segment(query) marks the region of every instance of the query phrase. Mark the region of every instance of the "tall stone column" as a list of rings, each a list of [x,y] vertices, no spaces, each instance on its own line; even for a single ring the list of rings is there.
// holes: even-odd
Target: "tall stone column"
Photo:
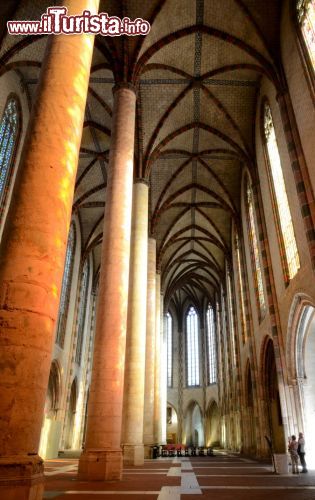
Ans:
[[[146,355],[145,378],[145,390],[144,413],[144,435],[145,455],[146,459],[150,457],[150,447],[154,444],[156,444],[155,437],[154,419],[155,383],[155,338],[156,316],[156,240],[153,238],[148,238],[148,263],[147,286],[147,299],[146,322]]]
[[[121,435],[126,335],[128,295],[130,244],[132,200],[136,94],[131,85],[121,84],[114,87],[114,106],[104,222],[98,306],[97,311],[93,363],[91,385],[87,415],[87,425],[85,447],[79,462],[79,475],[82,479],[97,480],[110,480],[121,479],[122,465]]]
[[[161,329],[160,335],[161,337],[161,352],[160,357],[161,363],[160,378],[161,388],[160,392],[161,404],[161,444],[166,444],[167,440],[167,375],[167,338],[166,317],[164,314],[164,294],[160,294],[160,307]]]
[[[124,463],[131,465],[143,465],[144,461],[143,431],[144,407],[145,363],[146,325],[147,270],[148,250],[148,184],[144,179],[140,179],[134,184],[133,203],[129,286],[126,353],[123,413],[124,417],[123,428],[123,447]]]
[[[161,279],[160,270],[156,274],[156,283],[155,296],[156,308],[155,331],[155,385],[154,394],[154,434],[156,443],[161,443],[162,434],[161,421],[161,354],[161,302],[160,298],[161,284]]]
[[[0,497],[7,500],[36,500],[42,498],[43,484],[43,461],[38,455],[38,449],[54,339],[55,326],[57,315],[71,213],[90,71],[94,36],[82,34],[51,36],[48,41],[37,92],[25,140],[17,178],[8,214],[0,256],[0,347],[1,351],[0,408]],[[70,14],[82,13],[85,8],[96,14],[99,0],[69,0],[66,4]]]

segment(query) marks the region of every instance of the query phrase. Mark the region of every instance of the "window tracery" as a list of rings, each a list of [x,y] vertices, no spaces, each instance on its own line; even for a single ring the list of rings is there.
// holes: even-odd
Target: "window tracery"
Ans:
[[[248,215],[249,225],[249,236],[252,248],[253,262],[255,274],[255,278],[257,290],[257,294],[260,311],[260,315],[263,316],[265,312],[265,301],[261,268],[260,261],[259,253],[258,242],[256,231],[254,211],[253,200],[253,195],[251,187],[248,181],[247,186],[247,192],[246,190],[247,200]]]
[[[194,307],[190,307],[186,318],[187,338],[187,386],[198,386],[200,383],[199,356],[199,346],[198,323],[198,316]]]
[[[270,106],[265,102],[264,111],[264,130],[272,180],[273,187],[275,195],[275,199],[278,215],[278,221],[283,242],[283,246],[287,269],[285,269],[286,281],[288,281],[295,276],[300,267],[300,263],[293,226],[285,184],[282,170],[281,161],[277,144]]]
[[[84,333],[84,329],[86,316],[87,306],[88,291],[89,269],[89,264],[88,259],[86,259],[83,266],[81,278],[81,282],[79,300],[79,304],[77,322],[77,338],[76,355],[75,360],[79,365],[81,364]]]
[[[19,107],[17,99],[14,97],[10,97],[7,103],[0,124],[0,207],[3,208],[11,177],[13,164],[12,163],[15,150],[18,142],[19,134]]]
[[[61,290],[57,330],[56,343],[62,347],[64,346],[66,323],[68,309],[70,297],[71,281],[73,268],[73,264],[75,245],[75,228],[73,222],[70,227],[68,238],[66,254],[64,271]]]
[[[213,308],[209,302],[207,310],[207,337],[208,359],[208,380],[209,384],[217,383],[217,360],[216,339],[214,313]]]
[[[297,17],[303,37],[310,59],[313,69],[315,69],[315,0],[298,0],[296,5],[297,13]]]

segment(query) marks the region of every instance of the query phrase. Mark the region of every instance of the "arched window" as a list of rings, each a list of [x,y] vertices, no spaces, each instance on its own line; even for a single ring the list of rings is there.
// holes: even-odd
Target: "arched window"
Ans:
[[[207,313],[207,338],[208,360],[208,383],[212,384],[217,382],[217,361],[216,340],[214,314],[213,308],[209,302]]]
[[[260,263],[259,251],[256,230],[254,211],[253,196],[252,190],[248,180],[247,184],[246,195],[248,217],[249,233],[250,244],[251,246],[252,260],[254,269],[255,283],[257,294],[258,303],[259,305],[260,317],[264,316],[265,310],[265,301],[261,268]]]
[[[272,188],[274,195],[275,204],[278,216],[277,221],[280,231],[282,252],[285,257],[284,265],[285,281],[287,282],[294,277],[300,267],[300,263],[293,227],[291,215],[284,180],[279,152],[277,144],[273,122],[270,107],[266,101],[264,108],[264,131],[272,181]]]
[[[313,70],[315,69],[315,0],[298,0],[296,5],[297,13],[297,17],[298,21],[304,41],[309,57]]]
[[[245,299],[243,283],[242,269],[240,249],[240,243],[239,238],[237,232],[236,234],[235,240],[236,254],[237,270],[238,274],[239,288],[241,316],[242,334],[242,339],[244,344],[246,339],[247,335],[246,322],[245,303]]]
[[[77,338],[76,355],[75,360],[79,365],[81,364],[83,341],[83,338],[87,306],[88,291],[89,271],[89,266],[88,259],[86,259],[83,266],[81,277],[81,281],[80,290],[78,311],[77,322]]]
[[[72,277],[73,265],[75,246],[75,228],[73,222],[70,227],[68,238],[64,271],[62,283],[60,300],[58,322],[57,326],[57,330],[56,343],[62,347],[64,346],[66,323],[67,316],[70,297],[71,281]]]
[[[186,335],[187,343],[187,386],[197,386],[200,384],[199,363],[199,346],[198,323],[198,316],[194,308],[195,307],[190,307],[186,318],[187,336]]]
[[[20,130],[20,119],[19,104],[17,100],[13,95],[8,100],[4,110],[0,125],[0,211],[0,221],[1,219],[13,171],[13,161],[19,138]]]
[[[173,367],[172,363],[173,359],[173,342],[172,321],[172,317],[168,312],[167,315],[167,367],[167,385],[168,387],[172,387],[173,383]]]
[[[227,291],[228,309],[228,313],[230,336],[231,344],[232,356],[232,360],[233,366],[235,369],[236,364],[236,360],[235,339],[235,329],[234,325],[233,306],[232,291],[231,276],[229,271],[228,270],[227,277]]]

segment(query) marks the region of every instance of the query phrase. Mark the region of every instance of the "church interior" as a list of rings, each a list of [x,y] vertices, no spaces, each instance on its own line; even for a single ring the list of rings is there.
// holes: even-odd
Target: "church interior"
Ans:
[[[315,113],[315,0],[65,0],[69,15],[104,12],[117,19],[146,20],[151,26],[147,35],[103,36],[99,34],[8,34],[8,20],[38,20],[43,13],[62,2],[50,0],[4,0],[0,7],[0,498],[4,500],[76,499],[123,498],[170,500],[205,498],[229,499],[298,498],[315,498]],[[304,434],[308,474],[293,476],[288,446],[291,435]]]

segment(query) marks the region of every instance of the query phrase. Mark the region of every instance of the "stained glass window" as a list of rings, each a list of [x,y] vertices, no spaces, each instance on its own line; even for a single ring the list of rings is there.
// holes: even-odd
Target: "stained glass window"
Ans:
[[[67,316],[70,294],[71,282],[73,266],[73,262],[75,246],[75,230],[73,222],[70,227],[67,245],[65,264],[63,278],[62,283],[60,300],[58,321],[57,330],[56,343],[62,347],[64,346],[64,342]]]
[[[8,101],[4,111],[0,125],[0,206],[3,207],[11,176],[12,168],[12,161],[15,148],[16,147],[19,133],[19,107],[16,98],[11,97]]]
[[[84,330],[86,315],[88,292],[89,267],[87,258],[84,263],[82,271],[79,301],[77,321],[77,339],[76,356],[75,360],[79,365],[81,363],[83,342],[84,334]]]
[[[212,307],[209,303],[207,311],[207,337],[208,359],[208,380],[209,384],[217,383],[217,365],[216,342],[215,325],[214,316],[214,312]]]
[[[172,317],[168,312],[167,315],[167,383],[168,387],[172,387],[173,379],[172,381],[173,369],[172,363],[173,359],[173,342],[172,321]]]
[[[247,189],[247,200],[248,212],[249,226],[250,238],[252,250],[257,290],[258,299],[260,310],[261,317],[265,311],[265,300],[263,286],[262,275],[259,256],[258,241],[256,231],[254,212],[253,201],[253,194],[250,186],[248,182]]]
[[[297,13],[298,21],[300,25],[303,36],[310,58],[313,67],[315,70],[315,0],[297,0]]]
[[[264,112],[264,129],[268,154],[272,177],[276,203],[278,214],[279,225],[280,225],[287,266],[288,280],[292,279],[295,275],[300,267],[299,257],[294,233],[292,220],[285,186],[281,163],[270,107],[267,103],[265,103]]]
[[[241,259],[240,250],[240,244],[239,239],[237,233],[236,236],[236,255],[237,267],[239,283],[240,301],[242,332],[243,341],[244,343],[247,336],[246,323],[245,304],[244,295],[244,291],[242,275]]]
[[[195,307],[190,307],[186,318],[187,336],[187,386],[196,386],[200,384],[199,363],[199,346],[198,323],[198,316],[194,308]]]

